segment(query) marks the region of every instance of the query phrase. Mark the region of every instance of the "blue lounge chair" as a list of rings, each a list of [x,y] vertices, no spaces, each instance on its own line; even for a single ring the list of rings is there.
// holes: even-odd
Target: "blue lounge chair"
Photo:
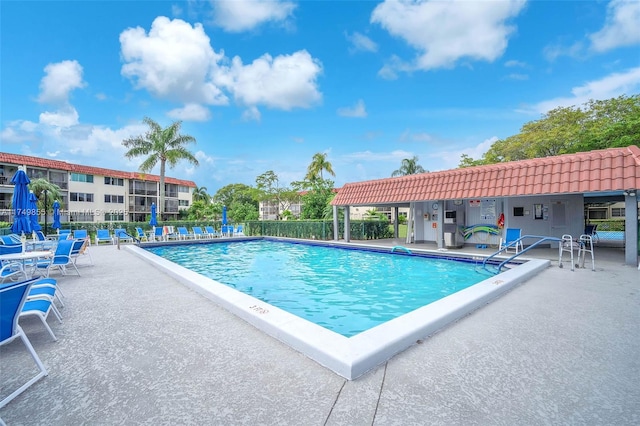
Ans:
[[[49,277],[52,268],[60,268],[61,274],[66,275],[66,266],[72,265],[80,277],[80,274],[71,256],[71,254],[75,240],[60,240],[58,243],[53,257],[45,261],[41,261],[37,263],[36,268],[45,270],[45,276]]]
[[[174,227],[174,226],[169,225],[163,227],[163,234],[164,238],[166,241],[171,240],[176,240],[180,238],[180,236],[175,232]]]
[[[58,231],[59,239],[60,240],[68,239],[72,234],[72,231],[69,229],[61,229]]]
[[[21,237],[16,234],[11,234],[7,235],[4,235],[0,236],[0,242],[1,240],[3,245],[12,245],[21,244]]]
[[[519,240],[521,237],[521,228],[507,228],[505,232],[505,236],[500,241],[500,249],[505,249],[505,252],[514,251],[516,254],[523,250],[523,244],[521,240]]]
[[[125,229],[121,228],[114,230],[114,237],[116,241],[123,242],[129,242],[133,243],[134,239],[132,236],[127,233]]]
[[[90,241],[89,236],[87,230],[74,230],[73,233],[73,238],[76,239],[85,239],[89,241],[89,245],[90,243]]]
[[[192,234],[188,232],[186,227],[177,227],[179,238],[183,240],[190,239],[195,239],[195,236]]]
[[[42,231],[37,231],[35,232],[37,241],[33,244],[35,249],[40,250],[51,250],[55,245],[55,241],[52,240],[47,238]]]
[[[15,281],[22,279],[26,279],[27,277],[21,262],[7,261],[2,261],[0,264],[0,283],[4,283],[6,280]]]
[[[92,258],[89,249],[89,244],[88,240],[73,240],[73,244],[70,256],[73,260],[74,266],[77,266],[77,262],[78,258],[82,255],[83,256],[88,255],[91,264],[93,264]]]
[[[25,333],[19,325],[18,321],[23,308],[32,285],[37,280],[33,279],[26,281],[0,286],[0,346],[11,343],[15,339],[20,338],[24,344],[38,367],[38,373],[24,384],[0,401],[0,408],[2,408],[36,382],[48,374],[47,370],[35,351]]]
[[[236,231],[235,229],[235,234],[239,236],[243,236],[245,235],[243,231],[243,225],[238,225]]]
[[[113,237],[108,229],[98,229],[96,232],[96,237],[95,235],[94,241],[96,246],[100,244],[102,242],[108,242],[112,244],[114,244]]]
[[[192,233],[196,239],[202,239],[206,237],[206,236],[202,230],[202,228],[197,226],[193,226],[195,227],[192,227]]]
[[[153,236],[153,240],[156,241],[162,241],[164,240],[163,227],[155,227],[155,230]]]
[[[52,298],[46,298],[42,297],[32,298],[28,295],[25,303],[20,314],[20,318],[34,316],[38,318],[54,341],[57,341],[57,338],[50,327],[47,322],[48,315],[52,311],[54,306]],[[57,317],[58,321],[62,323],[61,318]]]
[[[51,310],[60,323],[62,321],[62,317],[56,306],[53,302],[57,298],[63,307],[64,305],[57,294],[57,281],[51,278],[39,278],[32,286],[28,295],[27,301],[36,300],[47,300],[51,301]]]
[[[214,238],[219,237],[220,234],[217,232],[213,226],[205,226],[205,235],[209,238]]]
[[[136,227],[136,238],[140,241],[147,241],[148,243],[148,238],[144,232],[141,227]]]
[[[57,300],[61,307],[64,307],[63,295],[62,291],[58,285],[56,280],[52,278],[40,278],[33,284],[29,294],[29,298],[40,295],[48,295],[52,299]]]

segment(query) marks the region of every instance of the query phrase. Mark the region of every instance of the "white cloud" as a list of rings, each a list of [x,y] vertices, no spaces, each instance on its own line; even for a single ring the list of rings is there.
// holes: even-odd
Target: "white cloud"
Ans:
[[[518,15],[524,6],[526,0],[474,1],[440,1],[386,0],[374,9],[371,18],[371,23],[378,23],[390,33],[403,39],[417,51],[417,55],[412,65],[412,69],[423,70],[454,67],[457,61],[463,58],[475,60],[493,61],[502,55],[506,49],[509,36],[515,31],[515,27],[506,22]],[[392,75],[387,69],[383,75]],[[387,66],[394,68],[393,63]]]
[[[578,87],[571,89],[572,96],[555,98],[541,102],[533,106],[533,110],[543,114],[557,107],[566,107],[583,104],[591,100],[602,100],[609,99],[623,95],[640,91],[640,67],[636,67],[625,72],[613,73],[599,80],[592,81]]]
[[[396,160],[400,160],[413,157],[416,154],[402,150],[396,150],[389,152],[373,152],[368,150],[366,151],[355,152],[341,156],[339,160],[346,160],[347,162],[358,161],[374,162],[375,161],[385,161],[396,162]]]
[[[515,60],[510,60],[505,62],[505,66],[508,67],[515,67],[526,68],[527,66],[528,65],[524,62]]]
[[[367,116],[366,108],[364,102],[361,98],[353,107],[344,107],[337,110],[338,115],[345,117],[359,118],[363,118]]]
[[[431,135],[425,132],[418,132],[414,133],[407,129],[400,135],[399,140],[401,142],[432,142],[436,139]]]
[[[155,18],[148,35],[142,27],[130,28],[120,33],[121,53],[124,63],[121,70],[122,75],[130,79],[137,88],[149,90],[155,97],[191,104],[223,105],[228,103],[228,99],[212,81],[212,74],[218,61],[223,60],[223,53],[216,53],[210,44],[210,39],[205,33],[201,24],[196,24],[192,27],[189,23],[179,19],[170,20],[163,16]]]
[[[46,111],[40,114],[39,119],[40,123],[50,126],[57,127],[70,127],[79,124],[79,116],[77,112],[72,106],[66,106],[54,112]]]
[[[543,54],[546,60],[550,62],[555,61],[559,57],[563,56],[567,56],[573,58],[579,58],[584,55],[584,50],[585,48],[583,42],[577,42],[567,46],[560,44],[554,44],[546,46],[543,50]]]
[[[236,100],[242,104],[252,106],[261,104],[273,108],[288,110],[295,108],[307,108],[319,102],[323,98],[317,87],[317,79],[322,70],[321,64],[306,51],[302,50],[289,55],[280,55],[274,58],[270,55],[266,54],[247,65],[243,65],[242,60],[238,57],[233,58],[231,67],[219,79],[233,93]]]
[[[202,164],[202,163],[213,164],[214,162],[214,158],[208,155],[203,151],[199,149],[194,155],[198,161]]]
[[[66,60],[58,63],[50,63],[44,68],[45,74],[40,83],[40,94],[38,98],[38,102],[58,105],[65,105],[68,103],[70,92],[76,89],[85,87],[86,83],[82,80],[83,68],[77,61]]]
[[[442,170],[456,168],[458,167],[462,155],[465,154],[474,159],[479,159],[490,149],[493,144],[500,139],[494,135],[493,137],[486,139],[478,145],[462,149],[463,150],[455,150],[436,154],[437,158],[441,159],[444,166]]]
[[[287,20],[293,12],[296,6],[293,2],[273,0],[234,0],[232,1],[213,1],[212,4],[214,8],[214,24],[229,32],[240,32],[250,30],[266,22],[282,22]]]
[[[190,103],[181,108],[173,109],[166,114],[171,118],[178,120],[185,121],[207,121],[210,117],[210,111],[205,107],[199,104]]]
[[[242,119],[245,121],[258,121],[258,123],[261,119],[261,114],[257,107],[255,106],[251,106],[244,111],[242,115]]]
[[[4,143],[20,143],[30,141],[36,141],[37,138],[33,131],[38,128],[38,124],[30,121],[18,120],[9,122],[5,128],[4,127],[0,133],[0,139]]]
[[[358,32],[354,32],[355,33],[351,34],[346,33],[345,35],[347,39],[351,44],[350,51],[354,52],[359,51],[371,52],[375,52],[379,49],[376,43],[368,37]]]
[[[507,74],[507,79],[513,80],[524,81],[529,79],[529,75],[527,74],[517,73],[513,73],[508,75]]]
[[[307,108],[319,102],[322,96],[317,87],[317,79],[322,70],[321,63],[304,50],[288,55],[279,55],[275,57],[266,54],[245,66],[240,56],[228,61],[222,51],[215,53],[201,24],[191,25],[179,19],[170,20],[165,17],[158,17],[153,22],[148,34],[140,27],[127,29],[120,34],[121,51],[124,62],[121,73],[132,81],[137,88],[147,90],[156,97],[183,103],[183,107],[171,110],[168,115],[173,118],[196,121],[209,120],[210,114],[207,105],[228,105],[228,94],[233,95],[238,103],[249,108],[243,115],[243,119],[260,120],[260,114],[256,106],[261,105],[286,110],[297,108]]]
[[[591,47],[595,52],[604,52],[619,47],[640,44],[640,2],[636,1],[622,0],[612,0],[607,6],[607,17],[603,28],[599,31],[590,35]]]

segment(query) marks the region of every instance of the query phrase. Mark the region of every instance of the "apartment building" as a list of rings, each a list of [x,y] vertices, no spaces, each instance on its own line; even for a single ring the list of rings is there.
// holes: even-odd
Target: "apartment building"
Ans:
[[[44,178],[59,187],[62,197],[59,201],[61,205],[61,221],[89,222],[146,221],[151,212],[151,203],[159,203],[160,187],[159,176],[155,175],[115,170],[29,156],[5,153],[0,152],[0,221],[11,222],[12,218],[10,206],[13,190],[11,179],[20,166],[25,170],[30,179]],[[164,194],[165,192],[164,220],[178,219],[179,211],[187,208],[191,205],[193,191],[196,186],[194,182],[165,176]]]
[[[361,220],[369,218],[369,212],[374,211],[387,217],[390,222],[393,222],[393,212],[391,207],[360,206],[350,209],[350,220]],[[259,220],[279,220],[284,212],[279,203],[275,200],[269,201],[259,201]],[[302,211],[303,205],[300,197],[298,200],[289,204],[288,209],[294,218],[299,218]],[[408,212],[408,208],[401,207],[398,215],[407,217]],[[340,188],[335,188],[333,192],[337,192]],[[299,194],[303,195],[307,192],[304,191]]]

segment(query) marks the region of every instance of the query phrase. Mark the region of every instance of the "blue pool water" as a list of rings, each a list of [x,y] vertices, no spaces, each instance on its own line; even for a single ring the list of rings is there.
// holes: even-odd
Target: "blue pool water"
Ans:
[[[387,253],[357,249],[264,240],[152,247],[146,249],[157,255],[256,298],[343,335],[349,337],[407,313],[486,279],[486,275],[478,273],[472,263]]]

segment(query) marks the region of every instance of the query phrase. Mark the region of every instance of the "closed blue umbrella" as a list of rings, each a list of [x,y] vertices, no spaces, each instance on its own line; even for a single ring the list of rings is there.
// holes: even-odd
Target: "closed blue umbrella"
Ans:
[[[149,224],[152,226],[156,226],[158,225],[157,220],[157,213],[156,204],[154,203],[152,203],[151,208],[151,218]]]
[[[14,191],[12,199],[12,208],[14,216],[14,220],[11,228],[13,233],[20,234],[31,234],[32,230],[30,221],[26,214],[29,206],[29,191],[28,186],[30,180],[24,170],[18,169],[10,181],[14,184]]]
[[[60,217],[60,205],[58,201],[56,200],[53,205],[53,221],[52,228],[57,229],[61,228]]]
[[[222,213],[222,225],[226,225],[227,223],[227,207],[225,206],[223,206]]]
[[[37,202],[38,200],[33,191],[30,191],[29,196],[29,203],[27,215],[30,221],[32,231],[38,231],[42,230],[42,229],[38,222],[38,209]]]

